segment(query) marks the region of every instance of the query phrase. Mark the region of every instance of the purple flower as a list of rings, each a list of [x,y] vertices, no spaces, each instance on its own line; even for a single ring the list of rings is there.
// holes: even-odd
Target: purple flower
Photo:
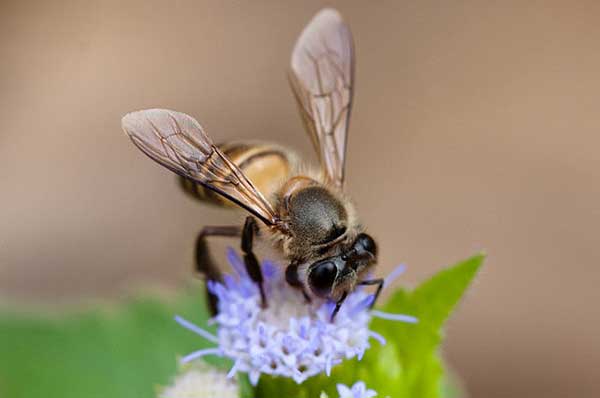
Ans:
[[[371,398],[376,396],[378,394],[373,390],[367,389],[365,383],[361,381],[357,382],[350,388],[342,384],[337,384],[337,390],[340,398]]]
[[[210,321],[218,326],[217,337],[181,318],[175,317],[181,325],[197,333],[207,340],[217,343],[218,347],[200,350],[184,357],[182,361],[187,362],[205,355],[217,355],[231,358],[235,362],[229,373],[230,378],[238,371],[248,373],[251,383],[255,386],[261,374],[289,377],[300,383],[310,377],[323,372],[329,375],[332,367],[344,360],[355,357],[362,358],[372,338],[385,345],[384,337],[368,329],[371,316],[416,323],[415,317],[370,311],[369,307],[374,297],[360,288],[349,294],[332,323],[330,319],[335,304],[330,302],[319,302],[307,303],[300,291],[289,286],[279,268],[270,261],[263,261],[264,284],[269,304],[268,308],[262,309],[259,290],[246,273],[242,260],[233,249],[229,249],[227,255],[236,275],[229,275],[224,278],[223,283],[207,282],[208,289],[218,297],[218,314]],[[390,276],[395,277],[398,271]]]

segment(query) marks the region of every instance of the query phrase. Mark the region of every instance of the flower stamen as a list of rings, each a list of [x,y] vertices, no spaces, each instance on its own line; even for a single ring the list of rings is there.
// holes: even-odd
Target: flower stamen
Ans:
[[[175,321],[185,328],[199,335],[209,341],[215,343],[219,342],[218,338],[210,333],[201,328],[196,325],[177,315],[175,317]]]
[[[399,276],[405,272],[406,268],[405,264],[401,264],[396,267],[395,267],[393,271],[386,276],[384,280],[383,291],[387,287],[391,285]]]
[[[207,355],[213,355],[222,356],[221,350],[218,348],[209,348],[205,349],[199,350],[187,355],[179,361],[183,364],[187,363],[191,361]]]
[[[372,316],[387,320],[398,321],[410,323],[418,323],[418,319],[415,317],[409,315],[389,313],[377,310],[371,310],[371,314]]]

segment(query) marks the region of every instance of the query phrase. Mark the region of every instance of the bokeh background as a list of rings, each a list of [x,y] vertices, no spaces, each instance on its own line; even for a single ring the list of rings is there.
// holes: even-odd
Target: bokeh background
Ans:
[[[357,53],[357,88],[348,150],[347,187],[371,233],[381,242],[381,274],[402,261],[410,266],[403,282],[412,286],[443,266],[484,249],[489,255],[485,269],[448,327],[445,351],[450,364],[462,375],[473,397],[597,397],[600,362],[599,272],[600,184],[600,119],[598,109],[600,101],[600,3],[591,1],[493,2],[390,1],[372,2],[327,2],[340,10],[353,29]],[[120,131],[120,117],[127,112],[148,107],[168,107],[196,116],[216,140],[261,138],[286,144],[315,159],[302,127],[284,74],[297,34],[324,2],[156,1],[0,1],[0,297],[16,303],[59,303],[118,297],[142,285],[181,286],[191,275],[193,239],[202,225],[236,222],[241,215],[201,206],[180,193],[172,175],[144,157]]]

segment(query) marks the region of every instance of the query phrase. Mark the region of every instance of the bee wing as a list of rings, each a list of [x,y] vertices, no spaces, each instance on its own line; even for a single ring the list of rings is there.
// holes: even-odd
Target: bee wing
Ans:
[[[136,146],[152,159],[174,172],[195,181],[225,197],[257,216],[266,224],[272,226],[280,225],[279,219],[271,205],[236,165],[216,147],[195,119],[185,114],[173,111],[161,109],[150,109],[127,114],[122,120],[122,127]]]
[[[350,112],[352,103],[354,76],[354,52],[351,32],[336,10],[326,9],[318,13],[302,32],[294,48],[291,59],[290,82],[300,110],[303,121],[318,154],[323,168],[334,183],[339,186],[343,185],[346,146]]]

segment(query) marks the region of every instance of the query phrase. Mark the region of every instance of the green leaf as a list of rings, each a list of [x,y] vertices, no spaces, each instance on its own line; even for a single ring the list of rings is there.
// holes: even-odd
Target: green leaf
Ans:
[[[0,312],[0,397],[23,398],[107,398],[143,398],[154,397],[156,386],[168,384],[177,369],[177,357],[210,345],[200,337],[178,325],[173,319],[174,314],[179,314],[200,325],[206,324],[207,316],[203,302],[203,290],[196,286],[171,299],[151,297],[131,299],[122,304],[98,305],[82,310],[56,313],[6,310]],[[224,366],[224,361],[212,361],[214,365]]]
[[[372,323],[372,328],[381,334],[388,340],[388,344],[382,347],[376,347],[368,352],[364,359],[365,367],[377,367],[381,358],[387,358],[385,369],[395,366],[396,371],[383,370],[374,372],[371,385],[384,386],[379,388],[379,394],[397,397],[424,398],[441,397],[444,368],[438,350],[443,337],[441,328],[463,295],[479,269],[484,259],[483,255],[477,255],[440,272],[411,292],[397,290],[382,309],[387,312],[408,314],[418,317],[418,324],[400,324],[376,318]]]
[[[459,263],[440,272],[421,285],[409,295],[402,291],[396,292],[385,306],[384,310],[392,311],[413,309],[419,312],[419,326],[425,326],[431,329],[439,329],[455,307],[479,269],[484,259],[484,255],[480,254]]]
[[[459,380],[451,373],[447,372],[442,381],[442,398],[462,398],[464,395],[464,389]]]
[[[380,319],[373,319],[371,329],[383,335],[388,343],[382,347],[375,341],[361,362],[356,360],[345,361],[334,368],[330,378],[323,375],[311,378],[299,386],[287,379],[262,377],[257,390],[257,397],[268,398],[275,396],[317,397],[322,391],[332,397],[337,396],[335,385],[340,382],[349,386],[362,379],[368,387],[377,391],[380,397],[409,398],[438,398],[450,391],[456,396],[456,388],[450,390],[447,384],[443,384],[445,370],[438,350],[442,339],[441,328],[461,298],[482,264],[484,255],[477,255],[440,272],[411,292],[401,289],[396,290],[390,299],[381,310],[388,312],[406,314],[415,316],[420,320],[416,325]]]
[[[254,396],[254,388],[251,384],[247,375],[242,373],[238,373],[237,376],[237,381],[239,386],[240,392],[240,398],[253,398]]]

